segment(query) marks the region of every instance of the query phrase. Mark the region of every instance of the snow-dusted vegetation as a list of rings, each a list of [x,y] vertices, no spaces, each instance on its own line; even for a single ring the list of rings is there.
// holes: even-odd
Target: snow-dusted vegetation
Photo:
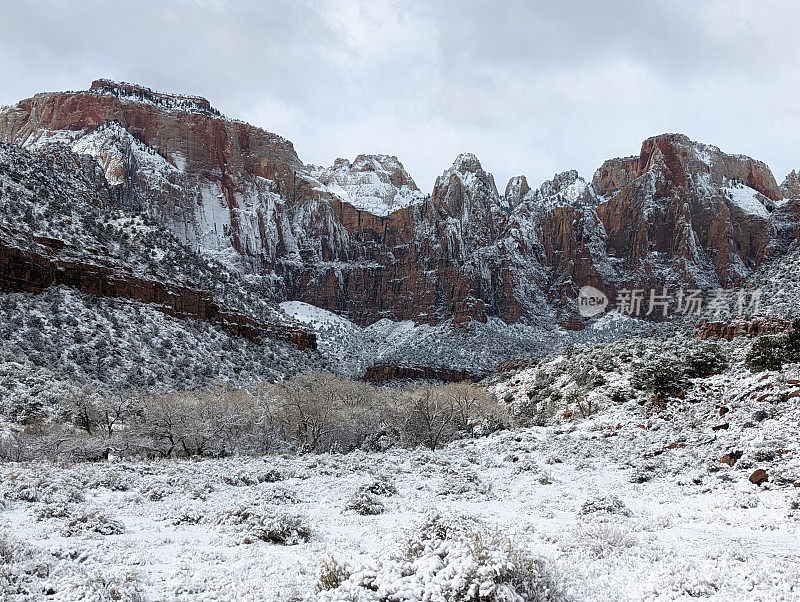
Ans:
[[[800,594],[797,570],[800,486],[800,368],[789,360],[779,372],[747,365],[752,341],[706,342],[677,336],[671,339],[641,338],[568,349],[524,370],[506,373],[483,385],[378,389],[329,376],[314,375],[248,391],[224,388],[147,400],[142,411],[162,426],[177,418],[176,447],[148,460],[143,450],[119,445],[146,436],[132,417],[110,437],[99,427],[109,415],[86,405],[60,434],[63,447],[97,444],[113,448],[107,462],[6,462],[0,466],[0,590],[11,600],[47,596],[51,599],[468,600],[673,600],[693,597],[724,600],[792,600]],[[273,446],[266,455],[234,442],[253,441],[255,431],[238,428],[233,416],[267,398],[276,430],[260,432]],[[178,407],[192,407],[208,430],[180,431],[191,423]],[[228,436],[227,458],[211,443],[216,431]],[[391,414],[374,415],[378,408],[393,408],[397,430],[385,429]],[[24,433],[7,431],[3,447],[8,452]],[[178,459],[205,436],[207,447],[190,449],[194,461]]]
[[[48,405],[47,396],[63,397],[64,390],[85,385],[114,390],[142,387],[190,388],[218,379],[239,382],[276,379],[317,368],[322,362],[314,353],[301,351],[291,344],[272,340],[262,346],[237,337],[207,322],[175,319],[144,304],[126,300],[97,298],[63,287],[51,287],[42,294],[14,293],[0,295],[0,308],[4,316],[0,323],[0,372],[4,393],[3,412],[24,403],[23,398],[34,397],[39,406]]]

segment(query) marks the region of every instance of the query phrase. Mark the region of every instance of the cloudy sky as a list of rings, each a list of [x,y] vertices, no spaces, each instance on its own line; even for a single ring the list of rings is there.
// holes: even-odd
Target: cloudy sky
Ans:
[[[532,185],[572,167],[588,178],[605,158],[636,154],[644,137],[678,131],[731,152],[744,153],[768,162],[779,181],[800,163],[800,4],[794,0],[536,1],[522,2],[345,0],[341,2],[188,0],[0,2],[0,104],[10,104],[40,91],[87,89],[93,79],[104,77],[143,84],[155,89],[204,95],[225,114],[245,120],[291,139],[304,162],[328,165],[336,158],[374,152],[397,155],[423,190],[430,191],[435,177],[462,151],[475,152],[502,188],[509,177],[524,172]]]

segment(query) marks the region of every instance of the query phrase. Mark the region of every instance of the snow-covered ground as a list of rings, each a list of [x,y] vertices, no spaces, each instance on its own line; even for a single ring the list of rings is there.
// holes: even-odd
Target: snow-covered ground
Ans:
[[[659,405],[629,388],[630,371],[623,360],[605,371],[603,382],[593,389],[593,414],[567,421],[556,415],[548,426],[502,431],[485,438],[457,441],[438,451],[396,449],[374,454],[279,456],[193,461],[113,462],[77,466],[0,464],[0,586],[53,600],[97,599],[210,600],[452,600],[441,592],[468,573],[442,555],[421,556],[410,573],[395,564],[432,513],[485,533],[499,532],[520,549],[544,559],[547,570],[570,600],[673,600],[694,597],[715,600],[800,600],[800,401],[800,369],[793,365],[780,372],[749,373],[742,365],[742,352],[733,346],[731,365],[722,374],[694,380],[683,399]],[[582,359],[559,356],[493,384],[493,390],[504,399],[523,399],[543,373]],[[322,565],[332,558],[358,576],[377,575],[380,592],[361,587],[352,579],[324,593],[315,589]],[[567,396],[574,385],[565,371],[555,382]],[[757,486],[748,479],[760,467],[769,479]],[[732,464],[719,461],[726,453],[738,457]]]

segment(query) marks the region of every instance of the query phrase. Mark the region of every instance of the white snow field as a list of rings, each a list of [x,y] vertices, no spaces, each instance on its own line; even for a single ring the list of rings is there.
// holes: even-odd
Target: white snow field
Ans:
[[[800,600],[800,370],[795,364],[779,372],[748,373],[738,356],[722,374],[694,380],[685,397],[657,407],[638,394],[614,395],[628,386],[629,372],[619,363],[592,392],[592,410],[583,418],[457,441],[437,451],[394,449],[385,452],[244,458],[61,465],[0,464],[0,591],[10,600],[437,600],[525,600],[497,577],[523,565],[534,572],[530,600]],[[510,401],[522,397],[543,374],[566,360],[560,356],[491,385],[497,396]],[[574,384],[564,372],[551,383],[567,396]],[[758,487],[748,479],[760,467],[769,478]],[[506,543],[518,552],[542,562],[524,564]],[[318,586],[323,564],[328,566],[323,590]],[[726,453],[738,457],[732,464],[719,461]]]

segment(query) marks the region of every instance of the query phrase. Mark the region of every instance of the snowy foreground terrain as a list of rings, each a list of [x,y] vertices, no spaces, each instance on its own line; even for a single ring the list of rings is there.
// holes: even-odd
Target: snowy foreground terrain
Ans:
[[[794,364],[780,372],[749,373],[734,346],[730,366],[719,375],[693,380],[684,398],[655,406],[641,394],[617,395],[628,387],[629,373],[621,362],[607,372],[592,393],[588,416],[457,441],[437,451],[394,449],[385,452],[146,462],[110,462],[69,465],[0,464],[0,591],[15,592],[8,599],[91,600],[521,600],[519,591],[536,600],[673,600],[694,597],[718,600],[799,600],[800,594],[800,372]],[[511,401],[530,391],[542,374],[566,361],[559,357],[490,385],[499,398]],[[575,385],[563,373],[552,384],[566,393]],[[769,480],[757,486],[749,478],[758,468],[766,471]]]

